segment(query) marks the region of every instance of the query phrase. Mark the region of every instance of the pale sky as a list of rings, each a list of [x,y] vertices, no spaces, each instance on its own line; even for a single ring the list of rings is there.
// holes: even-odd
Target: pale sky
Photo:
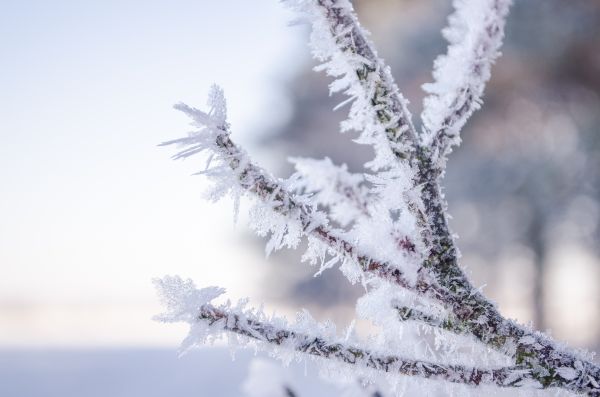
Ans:
[[[209,86],[214,82],[224,87],[229,103],[230,120],[237,140],[247,144],[267,125],[276,123],[288,109],[277,85],[303,59],[303,29],[287,27],[290,16],[276,0],[244,1],[22,1],[4,2],[0,16],[0,161],[0,346],[152,344],[173,343],[182,335],[149,321],[158,308],[150,279],[169,273],[194,278],[200,286],[216,284],[228,288],[232,297],[253,295],[262,259],[236,236],[245,225],[233,226],[230,201],[212,205],[201,198],[207,184],[201,178],[189,176],[202,165],[193,159],[181,164],[170,160],[173,148],[157,148],[157,143],[185,135],[189,121],[171,106],[180,100],[199,107],[204,106]]]

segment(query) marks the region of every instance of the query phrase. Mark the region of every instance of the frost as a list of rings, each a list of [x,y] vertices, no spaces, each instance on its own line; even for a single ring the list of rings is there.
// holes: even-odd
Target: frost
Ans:
[[[348,172],[345,164],[338,166],[334,165],[329,158],[318,160],[306,158],[289,158],[296,168],[296,173],[290,177],[290,189],[309,195],[310,201],[328,209],[330,218],[342,226],[346,226],[352,223],[357,219],[364,216],[368,216],[369,210],[369,190],[366,185],[365,177],[361,174],[352,174]]]
[[[423,89],[429,94],[424,100],[424,109],[421,116],[425,132],[424,143],[442,151],[439,155],[442,162],[451,146],[460,144],[459,132],[473,112],[481,106],[485,83],[489,80],[491,66],[499,55],[499,51],[504,34],[504,22],[512,0],[482,0],[474,2],[467,0],[453,0],[455,11],[449,18],[449,26],[442,31],[449,44],[447,54],[441,55],[435,60],[433,75],[435,82],[423,85]],[[436,139],[447,139],[449,144],[440,148]]]
[[[250,211],[250,222],[251,226],[259,236],[271,236],[265,246],[265,252],[268,257],[274,251],[283,247],[292,248],[296,248],[302,235],[302,228],[299,222],[291,221],[285,217],[274,212],[272,205],[259,203]]]
[[[211,108],[209,115],[216,124],[218,126],[223,126],[227,125],[227,107],[225,97],[222,89],[218,85],[213,85],[209,93],[208,104]]]
[[[360,267],[356,262],[356,261],[350,258],[345,257],[342,262],[340,269],[344,275],[349,281],[352,285],[362,280],[364,276],[363,271]]]
[[[324,72],[336,79],[330,85],[330,93],[342,92],[350,98],[341,104],[351,103],[348,119],[341,124],[342,131],[354,130],[361,133],[355,142],[373,146],[375,155],[374,159],[367,163],[366,167],[374,171],[388,168],[397,159],[394,150],[398,152],[411,150],[404,141],[406,133],[414,130],[407,107],[407,101],[401,94],[394,82],[389,69],[377,55],[372,44],[367,40],[368,32],[361,27],[354,14],[352,5],[348,0],[316,2],[304,0],[286,1],[286,4],[309,20],[312,27],[310,41],[313,57],[323,63],[315,69]],[[387,135],[392,133],[398,142],[390,143]],[[399,108],[402,112],[393,114]],[[335,8],[335,13],[329,11]]]
[[[542,388],[542,385],[539,381],[530,379],[523,379],[516,383],[515,385],[522,388],[527,389],[538,389]]]
[[[519,343],[523,345],[531,345],[535,343],[535,339],[534,337],[530,335],[526,335],[519,340]]]
[[[157,292],[161,301],[167,308],[167,312],[155,316],[155,320],[163,322],[181,322],[196,323],[196,316],[202,306],[210,302],[221,295],[225,293],[225,289],[217,287],[209,287],[201,289],[197,289],[191,279],[184,280],[177,276],[166,276],[162,278],[157,278],[153,280]]]
[[[561,377],[566,380],[572,380],[576,379],[579,373],[576,369],[569,367],[560,367],[556,369],[556,373]]]
[[[198,316],[202,309],[213,300],[223,294],[226,290],[216,287],[210,287],[197,289],[191,279],[184,280],[177,276],[166,276],[161,279],[154,279],[154,284],[161,301],[166,307],[167,311],[154,317],[156,321],[172,323],[175,322],[185,322],[190,324],[190,329],[188,334],[182,342],[180,349],[180,354],[183,354],[191,348],[205,342],[212,332],[209,326],[205,323],[198,320]],[[216,325],[213,329],[217,329]]]

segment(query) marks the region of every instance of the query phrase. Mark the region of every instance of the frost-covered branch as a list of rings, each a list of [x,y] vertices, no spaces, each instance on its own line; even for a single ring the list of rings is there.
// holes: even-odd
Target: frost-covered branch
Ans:
[[[181,104],[177,107],[192,116],[200,130],[185,138],[169,142],[182,144],[185,148],[175,156],[182,159],[204,150],[212,150],[214,156],[212,160],[225,163],[208,169],[204,173],[227,183],[217,190],[219,195],[225,191],[240,188],[254,193],[268,204],[269,208],[285,216],[287,225],[285,231],[276,233],[276,245],[286,244],[293,245],[297,237],[292,237],[294,228],[289,226],[295,222],[301,226],[298,230],[310,233],[347,258],[356,260],[364,271],[377,275],[436,300],[450,308],[460,323],[472,335],[485,344],[505,352],[515,359],[516,363],[531,369],[538,385],[545,387],[561,385],[565,386],[569,375],[569,386],[579,391],[597,390],[600,371],[592,364],[556,347],[552,342],[503,318],[492,305],[475,289],[471,286],[456,264],[454,255],[439,256],[449,261],[446,271],[438,273],[447,277],[449,288],[441,288],[425,279],[419,279],[416,284],[409,283],[403,276],[400,270],[388,264],[375,261],[367,256],[358,255],[355,246],[329,230],[323,222],[315,222],[313,215],[317,212],[309,205],[292,196],[275,180],[250,162],[246,154],[230,140],[222,94],[217,90],[212,90],[212,109],[208,114]]]
[[[458,322],[446,317],[431,315],[412,307],[399,305],[394,305],[394,307],[397,311],[399,319],[402,321],[412,321],[424,324],[428,326],[443,329],[458,334],[464,333],[464,330]]]
[[[403,160],[408,152],[416,166],[416,185],[421,187],[422,215],[418,200],[413,200],[413,210],[424,228],[423,237],[429,254],[423,266],[432,271],[441,290],[439,300],[453,312],[462,327],[486,345],[509,352],[516,360],[535,368],[539,383],[544,386],[557,382],[565,386],[564,378],[547,374],[539,368],[570,368],[581,376],[579,382],[583,390],[595,392],[599,380],[597,368],[589,362],[585,362],[585,371],[578,370],[574,364],[578,362],[571,353],[563,351],[544,338],[503,318],[494,306],[471,284],[458,265],[457,249],[447,223],[446,205],[438,183],[445,166],[445,157],[451,145],[458,143],[458,131],[479,104],[491,65],[497,56],[503,35],[504,22],[510,2],[505,0],[487,0],[479,2],[455,1],[456,11],[445,34],[451,44],[447,55],[436,62],[436,84],[428,87],[432,94],[427,101],[424,115],[425,135],[414,151],[406,148],[413,135],[407,133],[401,141],[405,143],[403,151],[393,151],[397,159]],[[331,37],[341,36],[342,48],[353,48],[349,42],[365,35],[346,1],[309,1],[301,3],[327,11],[313,16],[313,47],[317,41],[316,56],[322,60],[331,60],[327,65],[334,75],[350,75],[342,66],[345,61],[336,59],[345,55],[353,61],[353,54],[358,53],[365,59],[364,64],[375,64],[380,66],[379,70],[387,70],[366,39],[362,41],[369,50],[352,49],[349,54],[331,52],[331,44],[318,45],[326,31],[321,25],[328,24]],[[380,104],[376,101],[356,101],[353,110],[360,114],[370,114]],[[377,79],[384,93],[400,94],[390,78]],[[361,90],[365,85],[360,80],[353,83],[354,76],[341,83],[355,85],[348,90]],[[395,118],[409,119],[407,108],[395,109]],[[357,126],[368,126],[374,121],[361,119]],[[387,137],[393,144],[398,135],[388,134]],[[593,379],[587,381],[584,373],[594,373]],[[522,343],[534,339],[534,344]],[[552,357],[560,357],[559,361],[553,361]],[[342,25],[346,30],[336,30]]]
[[[162,299],[169,311],[156,317],[162,322],[187,322],[192,327],[183,347],[188,348],[204,343],[206,339],[218,337],[224,331],[243,337],[237,341],[243,345],[253,341],[258,342],[260,347],[274,346],[286,350],[357,366],[367,369],[394,374],[416,376],[470,385],[494,384],[500,386],[517,386],[530,377],[529,371],[518,367],[510,367],[490,369],[474,368],[457,365],[446,365],[418,360],[408,359],[393,355],[374,352],[335,337],[335,330],[330,330],[327,335],[308,333],[306,329],[319,329],[313,323],[307,327],[305,318],[294,326],[290,326],[284,319],[266,318],[263,314],[243,310],[243,305],[237,308],[231,308],[230,304],[216,306],[210,303],[224,291],[213,287],[197,290],[190,279],[185,281],[177,277],[167,277],[155,281]]]
[[[371,42],[367,37],[368,33],[361,27],[355,14],[351,3],[347,0],[285,0],[291,7],[306,17],[312,26],[311,43],[314,57],[324,64],[316,69],[323,70],[337,79],[330,86],[331,92],[344,92],[352,103],[348,120],[342,124],[342,130],[358,130],[361,134],[358,142],[372,145],[375,150],[375,159],[365,165],[375,171],[393,165],[395,158],[408,159],[414,155],[417,138],[407,106],[407,102],[394,83],[390,70],[378,56]]]
[[[478,1],[454,0],[455,12],[449,18],[449,26],[442,31],[449,43],[447,54],[439,56],[435,61],[433,74],[435,82],[422,86],[429,94],[424,101],[424,109],[422,115],[424,133],[422,137],[424,147],[430,148],[434,163],[443,168],[448,154],[452,148],[460,143],[460,131],[472,113],[480,107],[485,84],[489,80],[491,67],[498,56],[504,33],[505,20],[512,0],[484,0]]]
[[[515,364],[523,368],[527,368],[531,370],[530,387],[540,388],[558,387],[580,393],[587,393],[595,396],[600,394],[600,367],[591,361],[591,357],[578,354],[557,343],[541,333],[517,324],[510,320],[506,319],[482,296],[474,297],[472,302],[466,302],[463,306],[457,307],[449,317],[442,319],[402,305],[394,305],[401,319],[417,321],[461,335],[470,335],[485,345],[502,353],[514,360]],[[477,305],[481,304],[475,314],[470,311]],[[446,302],[454,302],[456,298],[448,298]]]
[[[309,249],[303,258],[312,263],[321,262],[321,270],[331,267],[338,262],[342,262],[341,269],[351,282],[356,282],[361,278],[364,271],[389,280],[403,287],[425,294],[433,294],[435,290],[422,279],[414,281],[407,280],[400,268],[387,262],[378,260],[360,251],[356,245],[342,236],[342,231],[337,231],[328,227],[325,215],[313,207],[309,197],[291,194],[285,186],[259,167],[252,163],[248,155],[231,140],[229,128],[226,118],[226,105],[222,90],[214,85],[209,98],[211,110],[207,113],[180,103],[175,107],[189,116],[198,130],[190,133],[187,137],[165,142],[161,145],[179,145],[183,149],[173,157],[180,159],[206,151],[210,153],[206,171],[199,172],[210,177],[217,182],[217,195],[212,198],[218,198],[230,191],[236,201],[246,191],[252,193],[264,203],[262,209],[256,222],[261,224],[258,230],[261,234],[271,233],[271,239],[267,245],[267,253],[282,246],[296,247],[301,236],[309,236]],[[274,212],[285,217],[282,221],[268,221],[273,217],[267,212]],[[333,254],[334,258],[325,263],[326,253]],[[218,164],[210,169],[211,163]]]
[[[348,120],[343,124],[342,129],[352,128],[362,132],[360,141],[372,144],[375,150],[375,160],[365,165],[376,171],[384,169],[396,169],[399,164],[407,163],[410,169],[400,168],[399,172],[410,176],[409,182],[403,185],[388,174],[379,172],[382,184],[397,185],[396,197],[386,197],[386,201],[404,202],[421,229],[420,233],[426,248],[430,249],[430,268],[436,267],[440,251],[455,251],[453,242],[447,226],[444,212],[445,206],[437,181],[441,172],[433,161],[430,148],[421,145],[411,121],[406,101],[395,84],[388,67],[377,54],[365,31],[360,25],[349,0],[289,0],[290,5],[308,18],[312,26],[311,43],[314,57],[324,63],[322,67],[331,75],[338,78],[331,86],[332,91],[342,90],[354,100]]]
[[[320,272],[341,261],[342,270],[351,282],[362,280],[369,291],[384,291],[377,279],[381,278],[410,291],[416,302],[443,308],[439,315],[415,306],[390,302],[390,297],[380,293],[374,305],[392,310],[393,324],[415,321],[459,335],[503,354],[513,365],[492,369],[435,363],[380,353],[373,347],[358,347],[347,341],[315,333],[313,328],[293,329],[281,320],[266,317],[228,305],[214,306],[210,302],[221,290],[196,290],[188,285],[177,287],[166,302],[175,308],[162,320],[190,322],[192,330],[186,344],[199,344],[198,334],[204,337],[224,331],[261,343],[388,373],[421,376],[471,385],[490,384],[501,386],[544,388],[555,387],[600,397],[600,368],[589,358],[567,349],[541,334],[504,318],[493,304],[471,283],[459,265],[457,247],[448,226],[446,204],[440,186],[448,152],[460,142],[459,131],[478,105],[503,36],[504,21],[510,4],[508,0],[454,1],[456,11],[444,33],[450,44],[447,54],[436,59],[435,82],[425,87],[430,94],[425,101],[423,135],[417,137],[404,99],[393,81],[389,69],[378,56],[347,0],[287,0],[309,18],[313,28],[311,40],[315,57],[324,63],[322,68],[337,79],[331,86],[331,91],[344,91],[352,102],[349,119],[342,128],[361,131],[360,142],[373,145],[376,159],[365,165],[373,173],[356,176],[328,161],[304,160],[296,162],[298,173],[288,181],[278,180],[251,162],[247,154],[231,140],[223,95],[218,87],[211,90],[210,111],[206,113],[182,104],[176,107],[191,117],[198,129],[187,137],[164,143],[184,146],[174,158],[185,158],[203,151],[210,153],[205,173],[218,183],[210,198],[216,199],[231,192],[236,202],[245,192],[259,198],[252,222],[260,235],[271,234],[266,253],[283,246],[296,247],[301,237],[308,237],[309,247],[303,259],[321,264]],[[322,208],[327,207],[330,218],[346,229],[334,228]],[[182,290],[193,298],[179,304]]]
[[[205,321],[210,325],[259,341],[280,346],[300,352],[326,359],[334,359],[346,364],[360,365],[370,369],[391,373],[446,380],[452,382],[472,385],[489,384],[495,384],[501,386],[509,386],[527,378],[529,372],[518,367],[511,368],[489,369],[470,368],[453,365],[442,365],[435,363],[406,359],[391,355],[376,354],[362,348],[346,345],[337,341],[332,341],[316,336],[273,326],[269,323],[265,323],[230,312],[223,311],[210,305],[203,305],[200,310],[198,317],[198,321]]]

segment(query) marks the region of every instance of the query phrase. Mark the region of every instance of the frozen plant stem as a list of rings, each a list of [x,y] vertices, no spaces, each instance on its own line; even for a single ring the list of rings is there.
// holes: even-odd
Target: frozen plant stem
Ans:
[[[343,91],[352,103],[344,128],[360,132],[359,143],[372,145],[375,157],[364,166],[368,171],[361,175],[350,174],[342,167],[333,166],[329,160],[294,160],[298,172],[288,181],[276,179],[252,162],[244,151],[231,140],[223,92],[214,87],[210,95],[210,111],[206,112],[181,104],[175,107],[188,115],[197,129],[188,136],[164,143],[183,146],[175,158],[185,158],[204,151],[210,155],[205,174],[217,183],[215,199],[230,191],[236,200],[247,194],[258,200],[258,233],[272,235],[266,250],[296,246],[301,237],[309,238],[308,262],[321,264],[320,272],[338,263],[350,282],[362,281],[371,294],[389,283],[400,291],[408,291],[417,303],[441,306],[447,313],[442,319],[383,295],[378,302],[381,311],[393,309],[396,323],[414,321],[473,341],[473,346],[486,347],[505,356],[512,364],[499,366],[487,363],[469,366],[403,358],[393,354],[375,354],[380,348],[362,348],[309,332],[293,330],[204,302],[201,306],[184,304],[186,321],[206,323],[210,332],[230,332],[254,341],[375,371],[437,379],[473,386],[484,384],[506,387],[557,388],[600,397],[600,368],[591,361],[561,346],[546,336],[504,318],[487,298],[471,284],[458,262],[458,251],[448,226],[446,208],[440,185],[450,150],[460,143],[460,130],[482,101],[483,91],[502,41],[510,0],[454,1],[455,10],[444,33],[449,42],[448,52],[435,61],[434,83],[424,86],[428,94],[422,115],[423,131],[418,132],[413,125],[406,101],[395,84],[389,68],[378,55],[347,0],[288,0],[290,6],[306,17],[312,24],[311,44],[314,56],[323,63],[319,68],[337,79],[330,86],[331,91]],[[348,219],[339,210],[354,213],[355,219]],[[332,226],[331,220],[335,221],[346,228]],[[330,207],[329,213],[321,210],[323,205]],[[377,324],[378,312],[370,318]]]
[[[245,152],[238,148],[230,138],[230,133],[227,125],[219,126],[205,121],[210,119],[210,115],[198,110],[180,104],[176,107],[183,111],[195,120],[196,124],[208,129],[207,135],[192,135],[188,137],[166,142],[160,145],[180,144],[188,147],[174,156],[175,160],[184,158],[201,150],[212,150],[215,158],[223,161],[230,169],[241,188],[269,204],[272,210],[288,218],[290,222],[296,222],[300,224],[303,232],[317,238],[337,253],[357,263],[363,271],[375,274],[391,281],[403,287],[427,294],[431,288],[422,284],[412,285],[404,279],[400,270],[394,268],[388,264],[377,261],[360,252],[355,245],[329,229],[322,219],[314,217],[316,210],[310,205],[304,202],[300,202],[279,183],[260,168],[253,164]],[[209,135],[213,140],[206,140]]]
[[[345,40],[336,36],[342,52],[348,49],[364,58],[364,72],[356,71],[360,84],[367,84],[374,80],[378,82],[370,103],[376,110],[376,122],[384,123],[391,119],[399,120],[398,131],[404,129],[406,134],[385,134],[393,149],[402,143],[403,151],[392,150],[398,162],[407,159],[416,171],[416,184],[423,187],[421,197],[425,215],[423,236],[430,253],[423,266],[431,271],[442,291],[441,300],[456,316],[473,336],[493,348],[503,349],[508,345],[516,346],[512,355],[519,364],[529,365],[538,371],[539,381],[543,387],[564,386],[560,376],[555,376],[554,368],[572,368],[581,377],[574,391],[600,393],[600,368],[590,362],[582,362],[568,352],[557,350],[552,341],[503,318],[492,304],[471,284],[458,264],[457,250],[447,223],[446,204],[441,193],[439,182],[445,166],[445,157],[452,144],[459,144],[458,131],[480,103],[491,65],[495,59],[503,36],[504,22],[511,0],[488,0],[479,2],[455,1],[456,12],[450,18],[451,24],[445,33],[451,42],[447,55],[438,59],[435,77],[439,80],[452,80],[464,83],[437,87],[433,84],[428,87],[432,94],[425,102],[424,117],[436,111],[446,115],[436,129],[426,122],[425,132],[417,140],[410,122],[402,121],[410,118],[404,100],[389,74],[389,70],[377,56],[359,25],[350,5],[346,1],[324,0],[317,3],[332,32],[347,31],[352,32]],[[458,29],[467,25],[470,33],[462,41],[457,39],[452,29]],[[455,64],[463,67],[462,78],[456,78]],[[462,64],[455,58],[469,54],[469,59]],[[467,20],[472,15],[482,19],[478,21]],[[358,43],[354,48],[348,42]],[[371,69],[366,65],[378,65]],[[387,114],[396,114],[395,119]],[[380,99],[379,91],[385,99]]]
[[[232,332],[259,342],[280,346],[320,358],[336,360],[346,364],[363,366],[370,369],[391,373],[443,380],[470,385],[491,384],[504,387],[524,380],[531,376],[529,372],[517,366],[495,369],[484,369],[470,368],[454,365],[442,365],[430,362],[406,359],[391,355],[379,355],[358,347],[347,345],[316,336],[297,332],[261,322],[247,316],[225,311],[208,304],[200,308],[197,320],[206,322],[211,326],[220,327],[225,331]]]

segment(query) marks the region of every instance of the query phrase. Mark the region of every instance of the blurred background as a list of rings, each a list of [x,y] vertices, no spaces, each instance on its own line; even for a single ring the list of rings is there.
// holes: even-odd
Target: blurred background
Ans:
[[[197,284],[227,287],[230,298],[246,297],[286,315],[306,306],[320,319],[333,318],[341,328],[350,321],[360,289],[350,287],[336,269],[315,278],[296,252],[282,251],[265,260],[262,242],[248,231],[244,217],[234,226],[230,200],[210,204],[201,198],[207,181],[188,176],[203,166],[192,158],[184,163],[168,160],[173,150],[155,146],[189,130],[187,118],[171,108],[178,101],[201,107],[213,81],[224,87],[235,137],[259,163],[283,178],[290,174],[287,156],[327,156],[357,172],[371,150],[352,143],[353,134],[339,135],[338,123],[346,117],[345,109],[330,111],[343,97],[327,95],[328,77],[315,73],[306,44],[307,27],[286,25],[293,17],[276,1],[154,1],[4,1],[0,18],[0,220],[0,396],[126,395],[166,395],[168,390],[211,390],[212,395],[240,395],[249,354],[231,364],[226,349],[204,350],[177,361],[176,350],[186,328],[155,323],[150,318],[160,310],[150,279],[171,273],[194,279]],[[451,155],[444,183],[464,266],[506,315],[546,331],[571,345],[596,350],[600,347],[600,227],[600,1],[531,0],[515,4],[509,17],[503,55],[493,69],[482,107],[463,130],[463,145]],[[440,34],[451,8],[448,0],[365,0],[354,2],[360,16],[407,98],[417,125],[423,96],[420,86],[431,80],[431,62],[447,45]],[[208,368],[232,368],[230,380],[221,384]]]

